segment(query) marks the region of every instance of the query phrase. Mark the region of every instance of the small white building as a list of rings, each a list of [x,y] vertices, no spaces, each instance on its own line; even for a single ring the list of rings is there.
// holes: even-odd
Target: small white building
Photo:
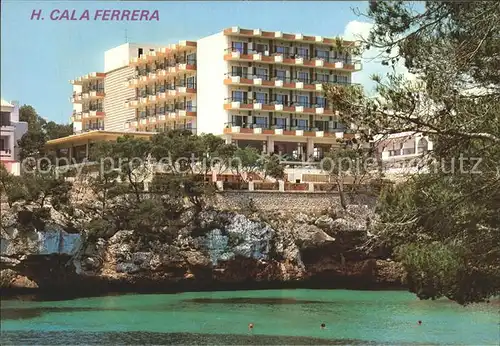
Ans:
[[[2,99],[1,100],[0,132],[0,162],[5,165],[8,171],[16,175],[20,175],[20,166],[17,141],[28,131],[28,123],[19,121],[19,106],[17,102],[12,102],[10,103]]]
[[[387,173],[415,173],[423,170],[425,163],[425,157],[429,152],[433,150],[433,142],[427,137],[420,133],[410,132],[394,133],[387,136],[375,138],[375,146],[377,149],[378,158],[382,161],[384,168]]]

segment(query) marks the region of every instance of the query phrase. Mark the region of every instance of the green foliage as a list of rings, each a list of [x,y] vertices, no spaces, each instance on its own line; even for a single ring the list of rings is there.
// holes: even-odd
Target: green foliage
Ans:
[[[9,173],[4,165],[0,162],[0,197],[5,198],[10,207],[15,202],[20,200],[24,197],[22,186],[22,182],[21,178],[13,175]]]
[[[284,179],[285,174],[284,170],[284,166],[280,163],[280,158],[276,155],[266,155],[264,159],[264,163],[263,165],[265,176],[266,177],[268,176],[277,179]]]
[[[337,186],[340,197],[341,206],[346,209],[348,204],[347,197],[352,197],[357,191],[359,186],[367,183],[379,175],[373,172],[376,171],[376,163],[371,157],[371,150],[364,147],[361,141],[354,139],[347,142],[340,143],[340,146],[325,154],[325,158],[322,164],[322,168],[329,173],[331,178]],[[349,180],[348,184],[345,183]]]
[[[244,148],[238,148],[235,150],[234,157],[231,167],[243,180],[247,180],[250,174],[258,171],[262,171],[264,167],[264,160],[260,153],[256,148],[250,147],[246,147]]]
[[[226,145],[221,138],[211,135],[194,136],[190,131],[173,131],[157,134],[149,141],[137,139],[130,136],[121,137],[115,142],[99,143],[92,148],[91,160],[99,163],[99,172],[90,175],[88,180],[92,191],[96,196],[95,203],[89,208],[104,221],[97,222],[93,220],[85,226],[93,237],[103,236],[110,237],[119,229],[135,229],[139,235],[154,239],[171,240],[182,225],[180,220],[181,214],[191,207],[199,211],[205,206],[205,199],[216,192],[213,184],[207,182],[206,176],[214,160],[221,166],[225,166],[235,149],[233,145]],[[148,191],[144,191],[144,183],[149,180]],[[153,164],[160,164],[161,168],[153,170]]]
[[[393,133],[411,131],[429,136],[434,145],[428,174],[421,174],[402,184],[384,190],[379,204],[380,222],[374,232],[377,242],[391,246],[408,271],[410,288],[422,298],[436,298],[445,296],[462,304],[484,300],[500,292],[500,218],[500,116],[500,9],[499,2],[425,2],[425,7],[419,12],[411,2],[396,1],[388,2],[372,1],[367,14],[374,24],[364,48],[376,48],[382,52],[383,65],[396,66],[400,62],[415,76],[414,80],[408,80],[394,69],[387,77],[374,76],[379,97],[366,97],[362,89],[356,86],[344,88],[334,86],[326,88],[327,96],[340,112],[344,121],[355,123],[360,129],[371,129],[364,134],[367,139],[374,133],[384,136]]]
[[[73,128],[72,124],[58,124],[52,121],[48,122],[37,114],[36,110],[31,105],[23,105],[19,110],[19,115],[20,121],[28,122],[28,130],[17,143],[20,149],[19,154],[21,162],[28,158],[32,158],[38,160],[46,154],[45,149],[45,145],[48,140],[64,137],[73,134]],[[33,166],[32,162],[27,162],[27,164]],[[31,170],[34,167],[30,167]]]

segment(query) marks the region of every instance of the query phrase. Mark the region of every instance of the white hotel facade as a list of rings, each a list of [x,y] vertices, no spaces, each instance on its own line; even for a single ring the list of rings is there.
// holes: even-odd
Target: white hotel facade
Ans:
[[[332,38],[233,27],[195,41],[185,41],[166,46],[128,43],[107,51],[104,57],[104,71],[87,74],[72,81],[73,89],[71,98],[74,108],[72,119],[75,135],[50,141],[47,146],[79,161],[88,155],[89,146],[98,141],[115,139],[127,133],[146,138],[157,132],[178,128],[189,129],[197,133],[212,133],[240,146],[253,146],[263,151],[285,154],[298,158],[320,158],[324,152],[338,145],[338,139],[353,137],[349,127],[339,121],[338,113],[324,97],[323,85],[330,83],[346,85],[351,83],[353,73],[361,70],[361,63],[350,54],[355,43]]]

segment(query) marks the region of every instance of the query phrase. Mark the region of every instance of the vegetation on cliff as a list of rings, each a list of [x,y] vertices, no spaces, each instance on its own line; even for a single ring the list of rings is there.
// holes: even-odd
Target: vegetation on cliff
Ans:
[[[402,61],[415,78],[408,80],[394,70],[385,78],[374,76],[379,97],[367,97],[360,87],[330,87],[327,92],[328,96],[342,112],[345,120],[370,129],[370,133],[387,134],[408,131],[429,135],[436,145],[430,159],[430,174],[415,175],[405,183],[388,189],[382,196],[378,211],[382,217],[374,232],[378,243],[390,245],[407,269],[412,291],[422,298],[436,298],[445,296],[462,304],[480,301],[500,293],[500,220],[500,111],[500,2],[439,2],[427,1],[423,9],[410,2],[397,1],[391,2],[371,1],[367,15],[374,23],[364,48],[379,48],[384,65],[395,66]]]

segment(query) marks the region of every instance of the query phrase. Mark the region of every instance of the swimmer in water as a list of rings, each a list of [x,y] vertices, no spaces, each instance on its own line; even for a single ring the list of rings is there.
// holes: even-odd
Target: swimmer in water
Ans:
[[[422,321],[420,319],[418,322],[418,325],[421,325],[422,323]]]
[[[253,323],[250,323],[248,326],[249,331],[252,331],[254,327]]]
[[[320,329],[325,329],[326,326],[325,323],[322,323],[320,327],[322,328]]]

